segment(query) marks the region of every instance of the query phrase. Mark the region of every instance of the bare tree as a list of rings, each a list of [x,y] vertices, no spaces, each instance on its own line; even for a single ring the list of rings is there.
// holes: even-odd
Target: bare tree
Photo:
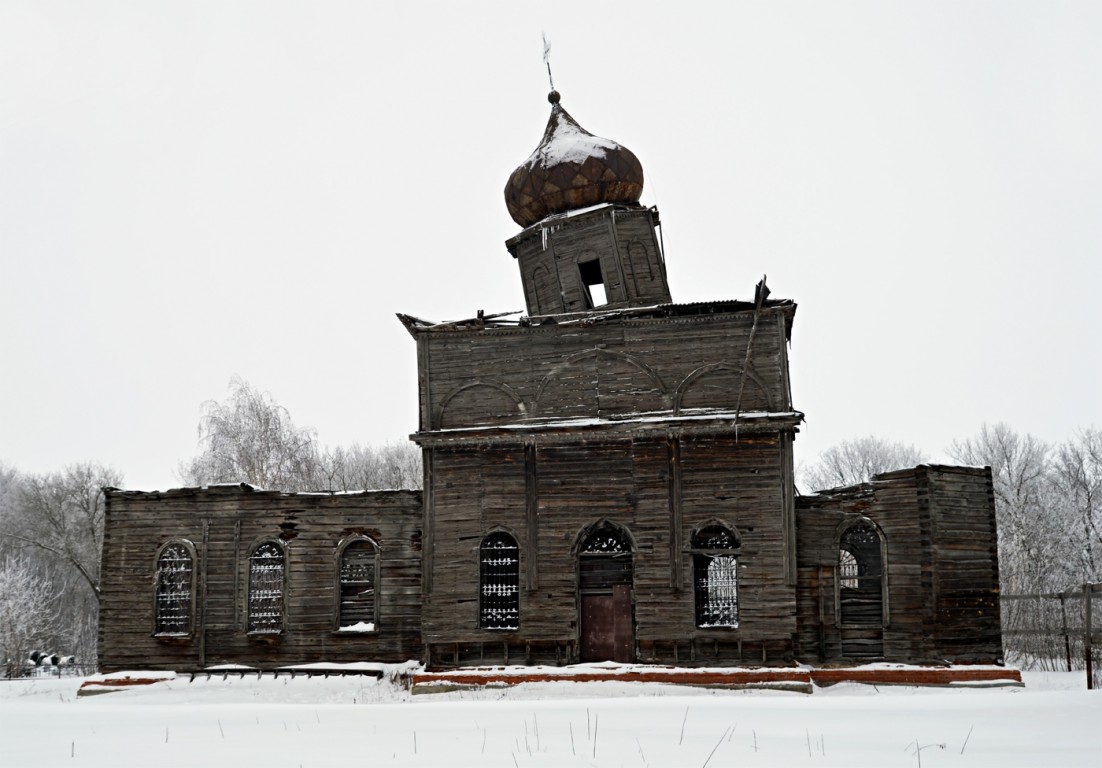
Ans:
[[[1097,581],[1102,579],[1102,486],[1102,431],[1090,427],[1056,448],[1052,463],[1052,480],[1067,520],[1070,549],[1067,554],[1075,559],[1082,581]]]
[[[203,404],[199,432],[202,449],[199,455],[181,465],[179,472],[183,482],[194,485],[246,482],[261,488],[286,491],[313,490],[317,480],[318,454],[314,429],[295,426],[287,410],[276,403],[271,395],[260,391],[236,375],[230,382],[230,395],[224,402],[210,401]]]
[[[823,452],[815,464],[801,470],[801,482],[807,488],[817,490],[852,485],[867,481],[877,474],[918,465],[925,460],[923,454],[913,446],[888,441],[872,436],[845,441]]]
[[[55,593],[50,604],[61,629],[54,641],[57,649],[76,655],[82,660],[95,659],[101,556],[104,526],[104,487],[122,485],[121,474],[95,463],[75,464],[50,475],[21,475],[12,472],[5,482],[10,484],[0,500],[0,538],[9,554],[17,552],[44,583],[52,584]]]
[[[69,466],[60,472],[47,475],[24,475],[19,492],[19,520],[3,534],[16,541],[21,548],[37,549],[50,554],[79,575],[81,581],[95,597],[99,594],[100,555],[102,550],[104,523],[104,488],[122,485],[121,475],[113,469],[90,463]]]
[[[47,573],[25,554],[6,556],[0,563],[0,657],[4,660],[6,677],[16,677],[22,674],[31,652],[37,648],[48,647],[57,640],[63,629],[57,604],[59,591],[50,580]]]
[[[947,450],[954,459],[966,464],[992,467],[999,542],[1000,576],[1004,592],[1023,592],[1065,588],[1064,577],[1053,568],[1063,559],[1057,554],[1062,550],[1063,528],[1053,514],[1054,504],[1049,476],[1051,447],[1031,435],[1021,436],[1003,422],[991,426],[984,424],[978,436],[953,442]]]
[[[322,485],[320,490],[347,491],[374,489],[420,489],[422,485],[422,465],[420,449],[411,442],[399,443],[389,443],[380,447],[364,446],[357,443],[348,448],[340,447],[326,450],[320,457],[318,475]]]

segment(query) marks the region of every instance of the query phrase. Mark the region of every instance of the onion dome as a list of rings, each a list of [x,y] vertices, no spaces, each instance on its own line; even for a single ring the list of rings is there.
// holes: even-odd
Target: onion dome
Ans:
[[[548,97],[552,108],[542,141],[530,157],[511,174],[505,188],[505,200],[511,217],[522,227],[528,227],[549,215],[605,203],[635,203],[640,199],[643,187],[643,172],[640,162],[630,150],[614,141],[594,136],[581,127],[559,104],[559,94],[552,90]]]

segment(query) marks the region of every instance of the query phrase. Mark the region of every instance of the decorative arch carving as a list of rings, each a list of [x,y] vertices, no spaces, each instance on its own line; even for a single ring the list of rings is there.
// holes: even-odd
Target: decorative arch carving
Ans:
[[[612,537],[621,540],[626,549],[620,550],[616,549],[594,550],[594,552],[605,551],[612,553],[619,552],[634,553],[637,549],[637,544],[629,529],[606,518],[602,518],[586,526],[578,534],[572,548],[572,555],[576,557],[585,552],[587,543],[591,543],[592,538],[606,532]]]
[[[718,528],[728,531],[733,536],[736,548],[741,546],[741,542],[742,538],[738,531],[737,527],[725,520],[720,519],[716,517],[711,517],[692,529],[690,532],[690,541],[696,542],[698,536],[709,529]]]
[[[539,315],[544,313],[544,303],[541,299],[541,292],[558,293],[557,279],[553,278],[549,269],[541,264],[537,264],[531,273],[531,280],[529,288],[533,303],[532,314]]]
[[[506,421],[525,416],[526,408],[520,396],[507,384],[490,380],[481,379],[460,385],[454,389],[441,401],[435,421],[438,428],[457,427]],[[494,399],[502,406],[497,408],[493,403],[483,408],[476,408],[466,415],[461,415],[460,410],[465,399],[478,389],[488,389],[496,391],[500,395]]]
[[[553,368],[541,381],[534,396],[534,415],[541,415],[548,407],[545,398],[566,378],[563,374],[591,363],[589,368],[593,373],[594,385],[589,399],[580,398],[578,386],[571,386],[570,398],[574,405],[570,408],[555,407],[555,415],[572,416],[597,416],[599,412],[617,413],[638,410],[661,410],[669,407],[669,399],[666,388],[657,372],[644,362],[626,352],[597,348],[593,348],[575,353]],[[619,387],[607,387],[602,383],[601,366],[602,362],[618,366],[636,382],[622,391]],[[616,378],[611,370],[606,370],[604,378],[610,380]],[[651,389],[653,393],[648,403],[646,389]]]
[[[750,367],[746,369],[729,362],[723,361],[701,366],[689,373],[681,382],[674,395],[674,413],[678,415],[683,408],[700,407],[735,407],[738,396],[738,384],[741,379],[745,379],[743,394],[742,410],[760,410],[763,405],[765,410],[772,411],[775,405],[764,380]],[[728,397],[712,399],[705,394],[698,399],[697,394],[702,380],[728,375],[732,380],[732,386],[720,388]]]

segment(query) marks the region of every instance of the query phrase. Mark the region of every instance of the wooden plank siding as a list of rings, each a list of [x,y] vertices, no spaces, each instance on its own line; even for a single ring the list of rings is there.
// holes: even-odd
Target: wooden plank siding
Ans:
[[[824,662],[851,658],[842,643],[846,632],[837,616],[838,537],[846,525],[862,518],[870,520],[883,532],[886,588],[883,625],[874,633],[883,645],[879,658],[892,661],[927,662],[951,661],[991,663],[1001,658],[993,501],[989,469],[924,466],[879,475],[870,483],[797,498],[798,572],[797,599],[799,618],[797,653],[802,660]]]
[[[598,322],[561,322],[538,326],[466,328],[416,332],[419,364],[430,368],[421,372],[421,433],[495,425],[509,425],[578,418],[626,419],[641,413],[666,412],[672,414],[703,408],[734,410],[753,323],[752,310],[667,317],[612,316]],[[789,397],[785,330],[795,309],[791,304],[765,308],[750,356],[750,373],[744,383],[741,410],[745,412],[788,412],[793,408]]]
[[[641,440],[579,445],[535,445],[539,534],[536,548],[526,547],[526,482],[524,448],[436,449],[433,462],[434,520],[437,532],[433,586],[423,609],[423,636],[436,666],[471,663],[503,663],[533,657],[544,662],[565,663],[579,642],[578,549],[584,530],[604,520],[624,528],[632,538],[634,617],[638,659],[659,663],[715,663],[720,646],[725,663],[739,663],[737,648],[744,647],[743,661],[762,662],[762,648],[769,663],[790,660],[796,627],[794,587],[785,584],[783,566],[784,518],[778,454],[783,443],[776,436],[752,435],[738,438],[697,438],[681,441],[683,519],[678,542],[690,542],[695,531],[718,521],[730,526],[741,539],[739,579],[740,627],[699,629],[695,624],[692,581],[693,560],[686,544],[670,549],[670,454],[665,440]],[[520,597],[520,628],[506,631],[478,629],[479,545],[483,537],[496,530],[509,531],[521,544],[521,584],[528,583],[527,571],[538,567],[538,589],[524,589]],[[680,561],[681,582],[671,583],[671,556]]]
[[[162,669],[191,670],[226,662],[264,668],[302,662],[399,661],[420,657],[422,500],[419,492],[393,491],[346,494],[288,494],[255,490],[248,486],[218,486],[205,489],[183,489],[151,493],[111,490],[107,493],[100,627],[100,668],[106,672],[122,669]],[[337,633],[337,550],[342,540],[355,535],[366,535],[379,545],[378,631],[366,633]],[[193,631],[185,637],[154,636],[154,598],[157,552],[165,542],[178,539],[190,542],[196,551]],[[249,551],[261,540],[280,540],[285,546],[285,611],[283,632],[273,635],[251,635],[246,632]]]
[[[432,666],[480,663],[575,661],[580,641],[578,550],[584,532],[605,521],[626,531],[632,543],[634,658],[657,663],[776,663],[791,660],[796,629],[795,583],[787,574],[795,560],[794,505],[790,490],[792,438],[801,417],[790,404],[786,341],[795,305],[783,302],[763,308],[755,335],[753,306],[669,309],[650,316],[616,312],[578,322],[571,315],[545,325],[411,329],[430,371],[422,374],[422,430],[414,436],[432,457],[426,483],[427,516],[434,532],[431,585],[423,609],[423,637]],[[740,541],[738,577],[740,619],[738,627],[696,627],[691,544],[694,533],[716,522],[731,528]],[[497,529],[510,533],[520,545],[521,585],[519,628],[506,630],[479,629],[479,544]]]
[[[506,246],[517,260],[529,315],[537,316],[587,310],[586,291],[579,272],[579,264],[595,261],[599,262],[608,307],[640,306],[670,303],[670,295],[656,227],[658,220],[657,210],[637,207],[608,206],[578,215],[553,218],[529,228],[507,241]]]

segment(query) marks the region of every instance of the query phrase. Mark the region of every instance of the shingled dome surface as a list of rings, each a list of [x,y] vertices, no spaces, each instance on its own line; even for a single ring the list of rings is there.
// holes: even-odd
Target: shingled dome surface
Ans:
[[[505,188],[505,199],[511,218],[523,227],[528,227],[549,215],[582,208],[602,203],[633,203],[639,200],[643,187],[643,172],[640,162],[630,150],[614,141],[592,135],[583,128],[560,106],[558,92],[552,91],[548,98],[553,107],[541,142],[531,156],[512,173]]]

